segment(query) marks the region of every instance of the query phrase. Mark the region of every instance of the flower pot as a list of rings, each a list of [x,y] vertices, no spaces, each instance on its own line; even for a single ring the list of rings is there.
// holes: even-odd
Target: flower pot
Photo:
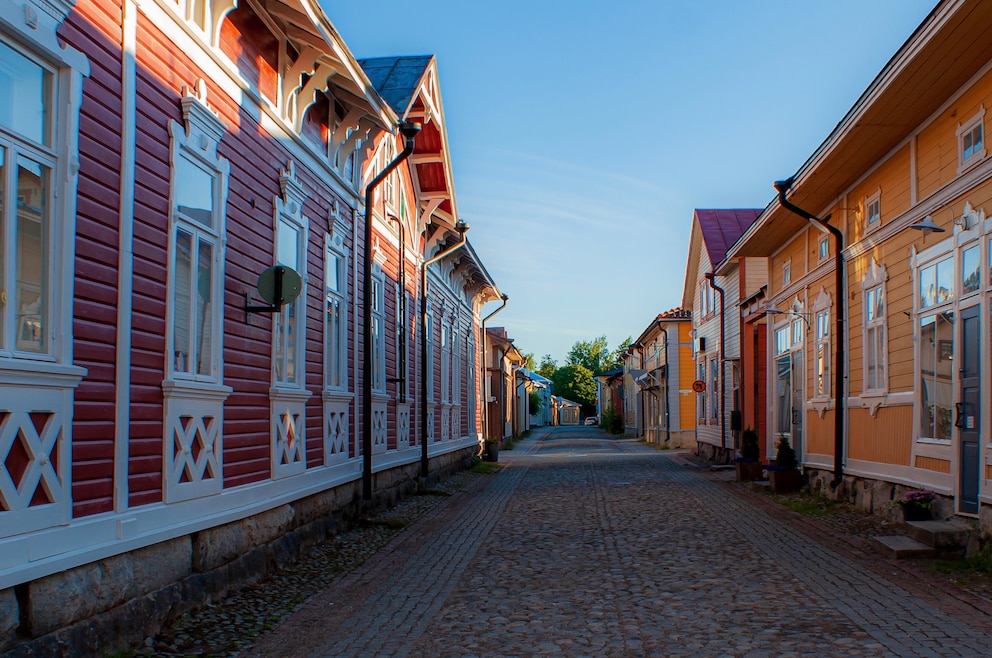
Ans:
[[[487,441],[484,447],[483,460],[489,462],[498,462],[499,448],[499,443],[495,441]]]
[[[779,494],[799,491],[803,485],[803,477],[801,472],[797,469],[792,469],[788,470],[769,470],[769,478],[772,491]]]
[[[761,479],[763,469],[763,465],[759,461],[749,462],[736,462],[736,469],[737,481],[751,481]]]
[[[932,507],[925,507],[912,503],[908,503],[901,506],[904,522],[933,520],[933,511]]]

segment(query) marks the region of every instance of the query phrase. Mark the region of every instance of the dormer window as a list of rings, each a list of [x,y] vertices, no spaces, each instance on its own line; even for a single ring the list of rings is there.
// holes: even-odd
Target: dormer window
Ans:
[[[865,221],[866,229],[870,230],[876,227],[880,224],[880,190],[871,196],[866,198],[865,203]]]
[[[984,145],[984,130],[983,126],[984,114],[984,105],[979,112],[969,121],[960,125],[957,132],[959,151],[959,173],[969,167],[985,158],[986,151]]]

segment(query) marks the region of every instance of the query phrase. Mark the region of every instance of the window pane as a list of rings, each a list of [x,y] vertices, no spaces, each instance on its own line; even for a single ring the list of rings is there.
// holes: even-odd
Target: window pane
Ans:
[[[198,298],[196,326],[199,334],[196,352],[198,359],[197,374],[208,375],[212,374],[212,323],[209,319],[213,316],[212,309],[212,269],[213,253],[212,244],[201,239],[199,245],[197,282]]]
[[[175,169],[175,182],[173,187],[177,209],[188,218],[207,227],[213,228],[213,176],[185,157],[179,157],[176,162]]]
[[[5,237],[6,233],[5,226],[5,207],[4,203],[5,197],[6,173],[5,165],[6,155],[6,151],[0,147],[0,292],[5,290],[4,276],[5,268]],[[0,304],[0,348],[4,347],[5,343],[4,338],[4,324],[2,311],[4,305]]]
[[[286,221],[280,220],[277,239],[277,264],[288,266],[299,272],[302,269],[298,260],[299,242],[299,229]]]
[[[953,259],[949,258],[936,263],[936,303],[940,304],[952,299],[954,286],[953,277]]]
[[[0,41],[0,126],[7,128],[37,143],[50,145],[49,116],[47,109],[49,104],[52,85],[50,73]]]
[[[936,298],[935,281],[935,267],[931,266],[920,270],[920,288],[919,292],[920,298],[920,307],[925,308],[932,307],[935,303]]]
[[[16,284],[15,311],[16,315],[16,346],[18,350],[37,352],[47,352],[47,342],[45,338],[46,310],[48,301],[47,262],[47,250],[49,222],[48,215],[48,184],[50,173],[48,169],[29,160],[18,158],[18,192],[15,242]]]
[[[963,252],[962,257],[962,292],[967,293],[977,291],[980,286],[980,267],[979,250],[977,244]]]
[[[174,369],[178,372],[191,372],[190,355],[190,339],[192,315],[191,303],[193,238],[191,234],[180,229],[177,231],[175,263],[175,296],[173,313],[174,349]]]
[[[777,384],[776,388],[777,410],[777,423],[776,432],[780,434],[786,434],[790,433],[792,428],[791,421],[792,406],[791,397],[791,368],[789,356],[777,360]]]
[[[325,274],[326,281],[325,282],[326,287],[329,291],[340,292],[339,287],[339,266],[340,260],[335,254],[328,254],[326,271]]]
[[[288,382],[295,382],[297,373],[297,352],[296,345],[297,343],[295,326],[298,320],[297,315],[297,309],[298,303],[294,301],[294,303],[286,304],[283,308],[284,321],[278,324],[285,324],[286,342],[286,367],[285,380]]]
[[[776,354],[779,354],[788,351],[790,347],[789,340],[789,330],[786,328],[776,330]]]

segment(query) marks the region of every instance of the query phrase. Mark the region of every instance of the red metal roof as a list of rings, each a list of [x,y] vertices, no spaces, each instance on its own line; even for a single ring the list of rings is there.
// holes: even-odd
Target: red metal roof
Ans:
[[[712,267],[716,266],[723,261],[729,249],[751,225],[762,211],[762,209],[695,209],[695,216],[699,224],[704,244]]]

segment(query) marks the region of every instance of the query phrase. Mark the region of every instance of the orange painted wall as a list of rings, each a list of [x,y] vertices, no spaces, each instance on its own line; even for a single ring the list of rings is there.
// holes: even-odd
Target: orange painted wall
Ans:
[[[854,459],[881,463],[910,466],[913,409],[908,405],[898,407],[882,407],[878,409],[877,417],[872,417],[866,408],[851,408],[849,414],[848,456]]]

